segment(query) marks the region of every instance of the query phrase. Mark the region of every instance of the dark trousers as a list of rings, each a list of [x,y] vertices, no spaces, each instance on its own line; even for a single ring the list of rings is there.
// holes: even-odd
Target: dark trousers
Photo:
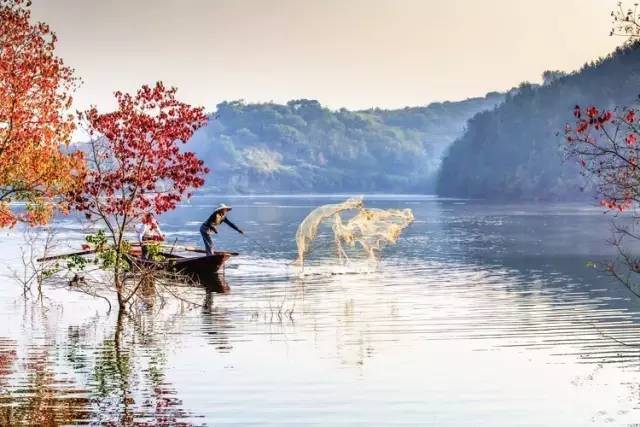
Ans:
[[[214,243],[211,236],[211,232],[209,228],[204,223],[200,228],[200,232],[204,242],[206,253],[208,255],[213,255],[214,247]]]
[[[148,246],[154,243],[154,241],[150,239],[143,239],[141,243],[141,254],[143,259],[147,260],[151,259],[150,251]]]
[[[148,244],[144,243],[141,246],[141,248],[142,258],[146,260],[150,259]]]

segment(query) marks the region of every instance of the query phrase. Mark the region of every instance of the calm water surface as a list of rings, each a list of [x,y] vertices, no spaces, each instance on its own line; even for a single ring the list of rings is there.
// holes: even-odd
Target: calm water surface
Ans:
[[[45,304],[24,303],[17,286],[7,277],[0,288],[0,424],[30,424],[249,425],[432,425],[543,426],[630,425],[640,422],[640,305],[624,288],[585,265],[611,256],[607,243],[609,219],[599,209],[581,205],[500,205],[418,196],[366,196],[369,207],[413,208],[416,220],[396,246],[386,250],[379,268],[373,272],[358,260],[347,266],[338,266],[328,250],[318,249],[304,278],[290,264],[296,252],[293,237],[298,223],[316,206],[343,200],[345,196],[257,197],[220,197],[203,195],[160,220],[171,241],[198,243],[197,225],[219,201],[234,205],[232,217],[257,244],[227,229],[219,235],[218,246],[241,252],[228,266],[224,279],[232,291],[226,295],[193,288],[187,296],[197,307],[176,300],[127,318],[108,311],[104,302],[64,290],[47,289]],[[7,275],[10,267],[18,268],[19,233],[3,233],[0,240],[1,272]],[[69,218],[60,222],[63,239],[76,247],[82,232]]]

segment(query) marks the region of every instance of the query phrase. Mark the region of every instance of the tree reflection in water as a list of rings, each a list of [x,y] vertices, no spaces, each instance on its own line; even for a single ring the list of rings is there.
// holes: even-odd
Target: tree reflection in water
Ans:
[[[72,380],[56,374],[53,369],[51,358],[52,348],[45,346],[28,348],[25,360],[20,365],[21,375],[17,375],[17,370],[18,359],[14,343],[3,339],[0,351],[0,381],[2,388],[2,392],[0,396],[0,419],[3,425],[52,425],[88,423],[92,417],[92,405],[86,389],[81,388]]]
[[[121,425],[191,425],[187,420],[192,416],[181,408],[182,402],[176,396],[176,392],[165,379],[166,354],[163,349],[163,342],[157,341],[151,324],[142,319],[131,317],[119,311],[113,337],[105,339],[96,349],[96,360],[93,372],[93,401],[96,408],[96,420],[102,423]]]
[[[16,341],[0,338],[0,425],[66,425],[73,424],[183,426],[203,423],[184,409],[175,389],[166,379],[168,338],[167,326],[180,322],[162,320],[162,330],[156,330],[155,321],[160,317],[165,318],[168,309],[164,306],[163,313],[151,306],[135,313],[119,312],[115,318],[115,325],[106,336],[100,336],[105,319],[97,318],[78,326],[72,326],[67,329],[67,336],[60,340],[47,337],[36,344],[28,343],[24,354]],[[42,315],[43,324],[46,316]]]

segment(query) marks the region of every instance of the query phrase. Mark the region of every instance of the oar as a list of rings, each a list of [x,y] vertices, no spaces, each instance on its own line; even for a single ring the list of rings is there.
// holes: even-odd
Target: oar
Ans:
[[[179,250],[183,251],[199,253],[206,254],[206,250],[198,248],[191,246],[180,246],[161,244],[158,246],[165,248],[170,248],[174,250]],[[224,252],[235,256],[239,255],[237,252]],[[140,246],[140,244],[136,243],[137,244],[132,244],[132,246]]]
[[[191,246],[184,246],[166,245],[164,244],[159,246],[166,248],[171,248],[174,250],[179,250],[191,252],[201,253],[205,253],[207,252],[203,249],[198,248]]]
[[[199,253],[206,254],[206,250],[189,246],[177,246],[163,245],[159,245],[162,247],[170,247],[179,250]],[[237,256],[240,254],[236,252],[219,251],[215,251],[214,254],[219,253],[224,253],[228,254],[232,256]]]
[[[205,249],[201,249],[191,246],[176,246],[175,244],[171,245],[165,244],[157,244],[157,246],[165,248],[169,248],[173,251],[174,250],[179,250],[193,252],[202,253],[206,253]],[[132,243],[131,246],[134,247],[139,247],[142,245],[139,243]]]
[[[64,254],[57,255],[40,258],[37,259],[38,262],[50,261],[51,260],[61,259],[69,257],[76,256],[88,255],[96,252],[95,248],[94,250],[87,250],[79,252]]]

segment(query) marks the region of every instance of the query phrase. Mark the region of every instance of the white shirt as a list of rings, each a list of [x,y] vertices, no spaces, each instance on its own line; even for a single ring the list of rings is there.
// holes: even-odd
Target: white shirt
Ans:
[[[142,243],[145,238],[149,238],[157,235],[162,236],[162,233],[160,229],[159,224],[155,223],[155,229],[152,229],[152,227],[144,223],[140,223],[135,226],[135,230],[139,242]]]

